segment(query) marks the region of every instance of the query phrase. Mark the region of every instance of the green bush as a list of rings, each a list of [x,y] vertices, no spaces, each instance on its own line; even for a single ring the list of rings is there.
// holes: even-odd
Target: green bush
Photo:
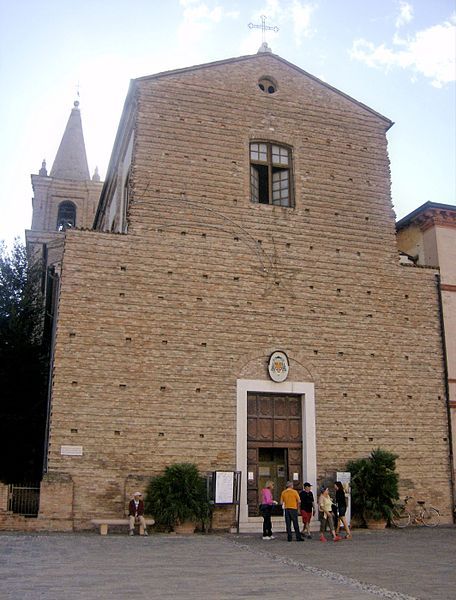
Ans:
[[[399,497],[398,489],[399,483],[399,478],[396,472],[396,461],[397,455],[379,448],[372,451],[369,457],[349,462],[346,468],[351,474],[351,490],[352,514],[366,520],[390,520],[394,504]]]
[[[207,523],[210,517],[211,507],[207,495],[206,481],[199,473],[196,465],[189,463],[178,463],[167,467],[162,475],[152,478],[147,486],[145,500],[145,512],[153,516],[157,524],[171,527],[188,521],[196,523],[200,522]]]

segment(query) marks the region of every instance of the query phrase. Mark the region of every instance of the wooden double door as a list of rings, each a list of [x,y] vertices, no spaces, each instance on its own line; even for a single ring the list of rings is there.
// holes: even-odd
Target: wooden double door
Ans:
[[[269,479],[274,482],[274,499],[279,501],[280,495],[286,484],[286,480],[293,480],[297,488],[301,482],[302,470],[302,397],[298,395],[289,395],[248,392],[247,405],[247,447],[248,495],[249,517],[258,515],[258,507],[261,501],[261,490]],[[280,506],[275,510],[276,514],[281,514]]]

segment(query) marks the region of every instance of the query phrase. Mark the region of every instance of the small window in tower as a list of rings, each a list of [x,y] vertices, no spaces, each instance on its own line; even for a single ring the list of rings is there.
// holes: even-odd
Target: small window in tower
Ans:
[[[65,201],[60,204],[58,209],[57,226],[57,231],[63,231],[70,228],[74,228],[76,225],[76,207],[74,203],[69,201]]]
[[[271,204],[286,207],[292,207],[291,154],[291,150],[287,147],[267,142],[253,142],[250,144],[251,196],[252,202],[264,204]]]

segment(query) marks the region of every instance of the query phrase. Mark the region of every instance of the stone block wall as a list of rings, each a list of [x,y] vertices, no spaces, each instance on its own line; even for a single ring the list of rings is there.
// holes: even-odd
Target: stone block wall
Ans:
[[[0,513],[6,513],[8,509],[8,485],[4,483],[0,482]]]
[[[69,474],[57,472],[44,474],[40,487],[40,498],[39,519],[70,521],[73,519],[73,481]]]

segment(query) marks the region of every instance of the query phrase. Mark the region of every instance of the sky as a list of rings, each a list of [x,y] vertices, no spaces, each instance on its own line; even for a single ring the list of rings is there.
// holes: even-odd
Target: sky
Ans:
[[[31,225],[32,200],[31,173],[37,173],[44,158],[50,171],[74,101],[79,99],[90,172],[97,166],[104,179],[130,79],[182,67],[256,53],[262,41],[260,29],[248,28],[249,23],[261,24],[261,14],[267,17],[266,24],[280,29],[266,33],[266,39],[273,52],[394,121],[394,125],[387,134],[392,180],[392,202],[399,219],[427,201],[456,205],[456,65],[456,0],[128,0],[0,0],[0,239],[10,245],[15,236],[24,237],[24,230]]]

